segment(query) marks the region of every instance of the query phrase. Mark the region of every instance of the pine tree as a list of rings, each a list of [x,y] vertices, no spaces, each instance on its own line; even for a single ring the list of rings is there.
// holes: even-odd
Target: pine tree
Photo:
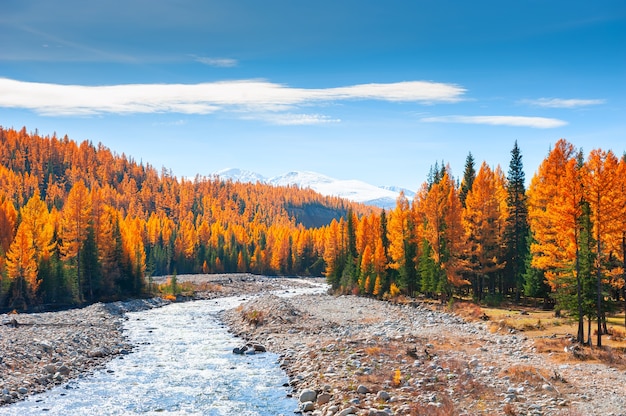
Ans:
[[[475,178],[476,178],[475,163],[473,156],[471,152],[469,152],[465,164],[464,175],[461,184],[459,195],[459,197],[464,208],[465,208],[467,194],[472,188]]]
[[[505,251],[506,249],[505,258],[506,265],[504,270],[506,283],[515,289],[517,301],[519,299],[525,271],[525,263],[528,248],[527,241],[529,231],[525,184],[525,175],[523,169],[522,157],[516,140],[514,147],[511,152],[511,160],[509,166],[507,181],[507,205],[508,209],[504,239]]]

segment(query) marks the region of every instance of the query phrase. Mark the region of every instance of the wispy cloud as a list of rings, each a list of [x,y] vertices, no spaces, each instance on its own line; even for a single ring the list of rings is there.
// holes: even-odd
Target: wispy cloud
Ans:
[[[259,115],[247,117],[245,118],[252,119],[262,120],[271,124],[280,125],[315,125],[335,123],[341,122],[342,120],[321,114],[305,114],[283,113],[264,113]]]
[[[453,84],[419,81],[379,84],[363,84],[343,87],[314,89],[296,88],[260,80],[242,80],[193,84],[138,84],[99,86],[67,85],[29,82],[0,78],[0,107],[29,109],[42,115],[53,116],[91,115],[102,114],[163,113],[206,114],[218,111],[232,111],[252,113],[267,112],[284,112],[302,105],[350,100],[372,100],[396,102],[417,102],[422,103],[459,102],[466,89]]]
[[[194,57],[195,60],[203,64],[215,67],[221,67],[225,68],[230,67],[235,67],[238,65],[238,61],[236,59],[228,58],[201,57],[195,56]]]
[[[606,100],[604,99],[573,99],[551,98],[540,98],[533,100],[522,100],[521,102],[523,103],[541,107],[550,108],[573,108],[597,105],[605,104]]]
[[[543,129],[560,127],[568,124],[566,121],[553,118],[517,116],[471,116],[451,115],[449,116],[443,116],[427,117],[419,119],[423,122],[452,123],[475,124],[498,125],[521,127],[541,128]]]

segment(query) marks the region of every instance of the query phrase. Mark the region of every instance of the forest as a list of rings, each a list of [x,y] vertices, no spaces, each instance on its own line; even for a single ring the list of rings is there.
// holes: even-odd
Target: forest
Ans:
[[[453,177],[450,166],[436,162],[412,202],[401,194],[394,209],[387,211],[317,194],[310,189],[230,182],[214,177],[176,178],[164,168],[160,170],[86,141],[82,142],[0,127],[0,308],[22,310],[57,307],[148,295],[152,276],[192,273],[243,272],[274,275],[324,275],[335,291],[384,298],[425,296],[447,302],[462,296],[486,304],[534,298],[542,299],[579,319],[578,339],[583,342],[583,320],[598,322],[600,344],[602,318],[626,298],[626,156],[599,149],[587,154],[562,138],[553,145],[527,186],[521,152],[516,142],[512,149],[507,173],[482,161],[479,167],[469,152],[461,179]]]

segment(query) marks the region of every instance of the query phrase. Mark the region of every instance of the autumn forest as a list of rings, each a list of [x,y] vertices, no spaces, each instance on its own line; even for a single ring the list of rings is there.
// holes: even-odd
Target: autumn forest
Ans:
[[[412,202],[401,194],[394,209],[387,211],[317,194],[310,189],[230,182],[213,177],[180,178],[99,145],[62,138],[0,127],[0,309],[50,308],[147,295],[151,276],[191,273],[248,272],[273,275],[324,275],[335,291],[383,298],[425,296],[447,302],[460,295],[485,304],[536,298],[579,318],[578,340],[584,341],[583,321],[596,320],[601,331],[602,318],[625,298],[626,232],[626,157],[609,150],[596,149],[586,154],[563,139],[555,143],[527,185],[520,148],[513,144],[508,169],[477,162],[468,153],[462,177],[454,178],[450,166],[436,162]]]

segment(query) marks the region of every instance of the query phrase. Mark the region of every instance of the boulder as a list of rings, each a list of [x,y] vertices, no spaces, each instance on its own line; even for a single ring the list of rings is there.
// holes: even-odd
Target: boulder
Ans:
[[[319,405],[323,405],[329,403],[332,398],[332,395],[328,393],[323,393],[317,396],[317,404]]]
[[[380,401],[385,401],[383,402],[389,401],[391,397],[389,393],[381,390],[381,391],[378,392],[376,398]]]
[[[248,347],[245,345],[241,347],[242,348],[236,347],[233,350],[234,355],[235,354],[242,355],[248,350]]]
[[[305,389],[301,391],[299,398],[300,403],[307,402],[313,402],[315,401],[317,397],[317,393],[315,390],[309,389]]]
[[[307,401],[305,402],[301,402],[300,405],[300,411],[302,412],[306,412],[313,411],[315,408],[315,406],[313,402],[311,401]]]
[[[357,393],[361,394],[365,394],[369,393],[370,390],[365,386],[363,385],[359,385],[357,388]]]
[[[337,416],[346,416],[356,414],[357,411],[358,410],[352,407],[349,407],[337,413]]]

